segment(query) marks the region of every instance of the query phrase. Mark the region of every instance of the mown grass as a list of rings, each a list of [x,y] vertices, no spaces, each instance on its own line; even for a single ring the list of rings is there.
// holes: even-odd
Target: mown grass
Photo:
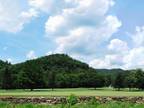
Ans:
[[[129,103],[117,102],[113,102],[104,104],[94,103],[88,102],[90,103],[84,103],[78,104],[71,106],[67,104],[65,105],[59,104],[61,105],[42,105],[26,104],[14,104],[4,103],[0,103],[0,108],[144,108],[144,104],[135,104]]]
[[[136,91],[138,90],[132,91],[128,91],[128,89],[125,89],[121,91],[117,91],[111,88],[103,88],[95,90],[94,89],[82,88],[74,88],[70,89],[54,89],[54,91],[53,91],[50,89],[38,89],[33,91],[27,90],[0,90],[0,96],[11,96],[20,97],[24,97],[35,96],[33,97],[42,96],[46,97],[53,96],[69,96],[71,94],[75,94],[77,96],[144,96],[144,92],[142,91]]]

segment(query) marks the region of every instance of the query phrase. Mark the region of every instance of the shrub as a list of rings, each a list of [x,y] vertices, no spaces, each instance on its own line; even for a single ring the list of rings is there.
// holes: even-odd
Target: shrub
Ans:
[[[77,104],[78,103],[78,99],[77,96],[76,96],[73,94],[72,94],[68,97],[67,102],[68,100],[68,104],[73,105]]]
[[[89,102],[89,104],[94,105],[98,105],[99,104],[96,99],[95,97],[92,97]]]

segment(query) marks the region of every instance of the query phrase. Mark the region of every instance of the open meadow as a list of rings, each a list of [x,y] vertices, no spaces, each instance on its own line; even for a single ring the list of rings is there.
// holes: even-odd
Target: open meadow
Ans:
[[[120,91],[117,91],[111,88],[103,88],[95,89],[97,90],[90,88],[92,89],[84,88],[73,88],[69,89],[54,89],[53,91],[50,89],[37,89],[33,91],[27,90],[0,90],[0,96],[2,97],[7,96],[24,97],[36,97],[40,96],[42,97],[59,96],[68,96],[72,94],[75,94],[77,96],[144,96],[144,91],[140,91],[136,90],[130,91],[128,89],[124,89]]]

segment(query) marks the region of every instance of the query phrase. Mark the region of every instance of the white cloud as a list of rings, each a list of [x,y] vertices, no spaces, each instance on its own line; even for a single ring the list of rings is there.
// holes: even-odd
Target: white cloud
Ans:
[[[82,22],[83,23],[89,21],[96,23],[99,22],[95,20],[102,19],[97,17],[100,16],[98,17],[105,15],[110,7],[113,6],[114,2],[111,0],[100,0],[102,1],[96,0],[28,0],[28,4],[24,4],[18,0],[14,0],[12,3],[11,0],[1,0],[0,3],[0,15],[1,13],[0,22],[0,30],[3,31],[13,32],[17,32],[23,29],[24,24],[29,22],[33,17],[37,17],[38,15],[38,11],[42,11],[47,13],[51,16],[48,20],[46,24],[46,31],[49,32],[55,32],[56,29],[59,28],[62,30],[62,27],[60,26],[64,25],[63,18],[66,22],[68,19],[68,23],[64,23],[66,24],[64,28],[70,26],[70,29],[74,28],[72,27],[73,25],[75,29],[75,25],[80,25],[81,20]],[[71,20],[73,20],[73,24],[72,25]],[[62,21],[62,23],[59,23],[59,21]],[[54,29],[48,29],[52,27]],[[64,30],[62,32],[66,31],[68,30]],[[57,16],[59,16],[58,18],[57,20]],[[93,16],[93,20],[91,19]],[[6,7],[9,6],[8,8]]]
[[[101,19],[105,19],[105,15],[110,7],[112,6],[112,0],[100,0],[102,1],[96,0],[69,0],[74,2],[71,4],[77,4],[73,6],[63,8],[61,13],[59,13],[48,18],[48,21],[46,23],[46,31],[49,35],[58,36],[64,35],[68,35],[69,31],[71,31],[73,29],[80,28],[78,27],[85,26],[98,26],[104,21]],[[107,20],[111,20],[111,16],[107,17]],[[64,5],[67,3],[65,2],[63,5]]]
[[[116,54],[112,54],[110,55],[106,55],[105,57],[105,61],[109,63],[110,65],[110,67],[117,67],[125,65],[124,64],[123,59],[123,55]]]
[[[43,11],[50,11],[52,7],[53,1],[54,0],[27,0],[29,1],[29,5],[30,5]]]
[[[33,17],[38,17],[38,13],[35,9],[31,8],[27,11],[25,11],[20,14],[21,18],[23,18],[23,20],[25,20],[29,19]]]
[[[129,54],[125,56],[124,59],[125,64],[125,68],[129,69],[130,67],[130,69],[135,68],[144,68],[144,47],[140,47],[138,48],[134,48],[128,53]]]
[[[38,15],[36,15],[37,13],[32,9],[27,8],[26,10],[19,0],[14,0],[13,2],[10,0],[1,0],[0,3],[0,31],[13,32],[17,32],[23,29],[24,24],[28,22],[33,18],[31,17],[35,17]]]
[[[134,43],[134,47],[144,46],[144,26],[140,27],[138,26],[136,27],[136,31],[132,36],[132,38]]]
[[[37,58],[35,52],[32,50],[30,51],[26,54],[26,58],[29,59],[33,59]]]
[[[84,12],[86,14],[94,14],[98,16],[102,16],[106,14],[109,9],[109,7],[113,6],[114,4],[115,3],[111,0],[100,0],[102,1],[98,0],[76,0],[76,1],[79,5],[76,10],[80,12]]]
[[[31,6],[36,9],[47,13],[50,14],[56,13],[60,11],[64,8],[65,4],[65,0],[28,0],[30,6]]]
[[[65,20],[62,16],[59,15],[57,16],[52,17],[51,15],[49,19],[46,23],[46,30],[47,34],[49,31],[54,32],[56,32],[59,27],[61,27],[61,24],[62,26],[65,22]]]
[[[105,57],[100,59],[94,59],[89,62],[89,65],[92,67],[100,69],[105,68],[105,69],[118,68],[123,68],[124,63],[123,58],[123,56],[121,55],[113,54],[111,55],[105,55]]]
[[[10,58],[9,58],[5,61],[9,61],[7,62],[12,63],[14,61]]]
[[[48,20],[46,24],[46,31],[49,35],[47,36],[53,35],[59,37],[56,37],[56,41],[59,47],[57,49],[58,51],[63,52],[67,51],[67,49],[78,49],[74,47],[85,48],[82,50],[91,50],[100,43],[108,39],[112,36],[113,33],[117,32],[118,29],[122,24],[117,18],[116,16],[110,16],[112,15],[107,16],[103,15],[107,12],[102,13],[100,10],[105,8],[101,7],[100,9],[96,9],[92,11],[88,10],[89,8],[93,8],[93,2],[96,3],[106,3],[104,2],[93,1],[91,0],[90,5],[89,3],[88,8],[84,9],[82,9],[82,7],[84,8],[86,4],[79,2],[81,3],[78,3],[81,5],[76,8],[68,9],[64,9],[63,13],[59,15],[55,16],[51,16]],[[105,10],[107,10],[107,9],[109,5],[107,2],[104,6],[106,5],[107,7]],[[105,1],[109,2],[107,0]],[[81,32],[81,34],[78,33]],[[100,12],[97,11],[99,10]],[[102,19],[104,20],[99,20]]]
[[[65,4],[72,4],[67,6],[70,6],[68,7],[63,7],[63,9],[57,13],[49,17],[45,25],[46,32],[48,36],[55,40],[56,43],[58,47],[55,51],[55,52],[62,53],[67,53],[73,56],[73,54],[75,58],[79,58],[82,60],[83,57],[94,55],[98,52],[99,48],[97,47],[99,46],[106,41],[111,38],[113,34],[117,32],[120,27],[122,26],[122,22],[115,16],[109,15],[107,14],[109,10],[114,4],[113,0],[65,0]]]
[[[124,57],[125,66],[123,66],[127,69],[140,68],[144,68],[144,54],[143,56],[144,52],[144,26],[141,27],[137,26],[136,29],[135,33],[131,35],[132,37],[133,46],[132,47],[129,51]]]
[[[108,44],[108,49],[114,52],[120,53],[127,52],[128,52],[129,49],[128,46],[127,42],[123,41],[119,39],[113,39],[112,41],[111,39],[109,46]]]
[[[105,68],[109,68],[109,63],[108,63],[101,59],[95,59],[91,61],[90,61],[89,65],[94,68],[100,69]]]
[[[47,57],[49,55],[55,54],[51,51],[50,51],[46,53]]]
[[[117,67],[118,68],[129,69],[142,68],[143,70],[144,66],[144,27],[136,27],[136,32],[130,36],[132,36],[132,39],[133,45],[130,49],[128,46],[127,42],[123,41],[119,39],[115,39],[111,40],[109,46],[108,44],[108,49],[110,50],[112,54],[110,55],[107,53],[104,57],[100,59],[92,60],[90,61],[90,65],[96,68],[113,68]]]
[[[74,10],[78,12],[80,12],[84,11],[89,13],[91,12],[92,14],[93,10],[95,10],[95,14],[101,15],[106,13],[110,6],[113,6],[114,4],[113,0],[100,0],[102,1],[94,0],[28,0],[30,6],[32,6],[32,7],[45,12],[51,14],[55,14],[60,12],[64,9],[72,8],[76,8]]]
[[[57,51],[60,52],[69,52],[82,53],[86,52],[88,53],[92,53],[96,52],[96,47],[101,43],[108,40],[112,35],[113,33],[117,32],[118,28],[122,25],[121,24],[117,18],[113,16],[109,16],[101,23],[103,24],[98,26],[100,27],[83,27],[77,28],[73,30],[71,30],[68,36],[58,37],[56,40],[56,41],[58,45]],[[79,51],[81,52],[78,52]]]

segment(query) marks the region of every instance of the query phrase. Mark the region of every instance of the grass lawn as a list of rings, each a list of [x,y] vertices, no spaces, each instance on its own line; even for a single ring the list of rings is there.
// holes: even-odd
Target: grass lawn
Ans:
[[[74,89],[56,89],[53,91],[50,89],[41,89],[43,90],[38,89],[33,91],[27,90],[0,90],[0,96],[11,96],[22,97],[35,96],[33,97],[42,96],[46,97],[53,96],[69,96],[70,94],[74,94],[78,96],[144,96],[144,91],[128,91],[127,89],[120,91],[116,91],[110,88],[97,89],[97,90],[85,88],[74,88],[76,89],[72,88]]]

